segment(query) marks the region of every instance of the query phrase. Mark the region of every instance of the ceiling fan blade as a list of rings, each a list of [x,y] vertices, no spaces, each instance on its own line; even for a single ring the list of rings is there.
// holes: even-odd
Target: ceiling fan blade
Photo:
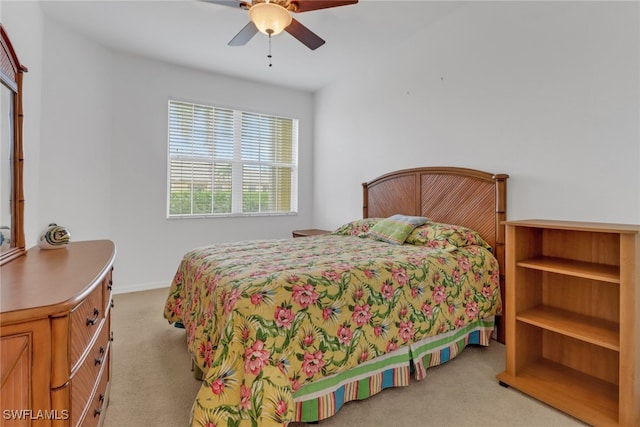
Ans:
[[[240,46],[244,45],[249,42],[254,35],[258,32],[258,30],[254,23],[251,21],[227,44],[230,46]]]
[[[325,41],[306,27],[293,18],[291,24],[285,28],[285,32],[286,31],[301,42],[306,45],[309,49],[314,50],[323,45]]]
[[[329,8],[342,6],[354,4],[358,3],[358,0],[323,0],[325,1],[317,0],[291,0],[290,3],[292,11],[297,13]]]
[[[199,0],[201,1],[209,3],[222,5],[224,6],[228,6],[236,8],[249,9],[250,5],[250,2],[248,3],[244,1],[232,0]]]

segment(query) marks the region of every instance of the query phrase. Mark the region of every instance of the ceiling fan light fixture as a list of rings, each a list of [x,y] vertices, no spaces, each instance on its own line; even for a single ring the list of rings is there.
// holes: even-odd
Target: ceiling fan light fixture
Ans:
[[[283,7],[277,4],[271,3],[256,3],[249,10],[249,15],[250,19],[255,25],[259,31],[267,35],[276,35],[282,32],[285,28],[291,24],[292,18],[289,12]]]

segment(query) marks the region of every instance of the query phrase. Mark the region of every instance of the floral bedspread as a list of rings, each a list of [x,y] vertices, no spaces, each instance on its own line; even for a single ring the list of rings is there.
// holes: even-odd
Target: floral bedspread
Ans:
[[[345,370],[417,340],[459,328],[475,320],[501,313],[498,262],[485,247],[473,245],[459,248],[449,245],[436,248],[409,244],[393,245],[368,238],[340,235],[329,235],[289,239],[220,244],[190,251],[184,257],[173,280],[164,313],[169,322],[181,322],[186,327],[188,349],[206,375],[193,407],[191,426],[286,426],[293,417],[292,394],[307,382]]]

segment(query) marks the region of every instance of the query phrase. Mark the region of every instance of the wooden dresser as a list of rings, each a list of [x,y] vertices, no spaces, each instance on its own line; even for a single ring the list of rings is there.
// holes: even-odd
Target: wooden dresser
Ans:
[[[1,377],[0,406],[2,411],[0,422],[1,426],[39,426],[90,427],[102,425],[107,404],[110,378],[110,343],[112,338],[110,327],[112,272],[116,251],[114,243],[107,240],[74,242],[67,247],[53,250],[42,250],[37,247],[30,249],[27,254],[1,267],[0,276],[0,373]]]

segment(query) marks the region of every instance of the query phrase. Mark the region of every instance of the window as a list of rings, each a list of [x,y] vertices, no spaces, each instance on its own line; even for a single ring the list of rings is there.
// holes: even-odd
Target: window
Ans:
[[[168,161],[169,165],[168,194],[168,217],[218,216],[268,214],[285,214],[297,212],[297,155],[298,121],[293,119],[170,100],[168,109],[169,135]]]

